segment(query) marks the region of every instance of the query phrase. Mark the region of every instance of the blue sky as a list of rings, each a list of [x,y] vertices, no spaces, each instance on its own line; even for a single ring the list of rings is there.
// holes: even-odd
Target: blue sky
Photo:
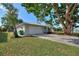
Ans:
[[[6,12],[5,11],[5,7],[4,9],[1,5],[0,8],[0,26],[1,24],[1,18]]]
[[[25,9],[25,8],[20,5],[22,4],[16,3],[18,4],[13,4],[16,9],[17,7],[18,11],[18,17],[24,21],[24,22],[33,23],[37,23],[37,19],[32,13],[28,14],[28,13]],[[5,8],[1,6],[0,9],[0,26],[1,24],[1,17],[5,15],[6,11],[6,9]],[[45,23],[40,23],[43,24]]]

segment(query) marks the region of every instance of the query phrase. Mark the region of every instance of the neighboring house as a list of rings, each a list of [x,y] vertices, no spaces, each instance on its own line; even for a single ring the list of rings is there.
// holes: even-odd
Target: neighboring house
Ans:
[[[16,24],[16,29],[18,37],[19,36],[27,36],[37,34],[41,34],[48,33],[48,26],[42,25],[32,24],[26,23],[22,23],[17,25]]]

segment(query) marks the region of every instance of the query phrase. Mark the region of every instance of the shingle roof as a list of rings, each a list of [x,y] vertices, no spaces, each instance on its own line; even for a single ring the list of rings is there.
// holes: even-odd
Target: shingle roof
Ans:
[[[36,24],[24,23],[20,23],[22,24],[17,24],[16,27],[18,27],[22,25],[28,25],[39,26],[44,27],[48,27],[48,25],[42,25]]]

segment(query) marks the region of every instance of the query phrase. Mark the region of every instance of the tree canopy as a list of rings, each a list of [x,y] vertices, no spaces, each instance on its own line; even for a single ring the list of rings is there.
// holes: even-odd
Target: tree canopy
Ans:
[[[15,28],[15,25],[19,23],[24,22],[20,19],[19,21],[18,16],[18,10],[11,4],[6,3],[2,3],[2,4],[7,10],[7,14],[6,12],[5,16],[2,17],[2,24],[9,30]]]
[[[25,9],[29,12],[27,13],[32,13],[39,19],[37,20],[44,21],[46,23],[51,24],[49,25],[53,25],[54,21],[55,21],[56,24],[61,24],[63,28],[62,28],[65,34],[72,34],[73,28],[74,26],[75,28],[76,23],[78,23],[79,22],[78,17],[79,19],[79,4],[75,3],[59,3],[61,4],[57,3],[47,3],[41,4],[43,3],[35,4],[27,4],[23,3],[22,6],[26,8]],[[44,18],[47,16],[49,16],[49,19]]]

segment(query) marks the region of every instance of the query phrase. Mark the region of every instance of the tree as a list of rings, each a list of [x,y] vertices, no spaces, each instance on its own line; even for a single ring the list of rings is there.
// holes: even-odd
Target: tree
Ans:
[[[23,23],[23,21],[24,20],[20,19],[19,18],[18,23]]]
[[[41,4],[22,4],[22,7],[23,5],[28,12],[29,14],[30,12],[33,13],[38,19],[38,21],[44,21],[44,22],[49,24],[49,22],[52,26],[53,25],[52,22],[52,20],[50,18],[52,18],[51,14],[52,16],[50,9],[51,11],[51,7],[48,7],[51,5],[47,4],[43,4],[39,3]],[[47,19],[46,20],[46,16],[50,16],[51,17]]]
[[[22,4],[23,8],[24,6],[26,10],[30,13],[34,13],[34,15],[39,19],[37,20],[41,20],[51,25],[54,23],[53,20],[56,22],[57,25],[57,23],[62,25],[63,28],[62,28],[65,34],[72,34],[73,26],[74,28],[75,24],[77,21],[79,17],[78,13],[79,9],[78,5],[79,6],[77,3],[66,3],[68,4],[62,3],[61,4],[55,3],[49,4],[45,3],[47,4]],[[49,20],[44,18],[47,16],[49,16]],[[56,19],[58,20],[55,20]]]
[[[2,24],[9,30],[7,31],[14,29],[15,29],[16,24],[20,23],[21,22],[23,21],[21,20],[19,20],[18,17],[18,10],[11,4],[6,3],[2,3],[2,4],[7,10],[7,14],[6,12],[5,16],[2,17]]]
[[[61,4],[60,8],[58,5],[59,4],[53,4],[53,7],[55,11],[55,15],[56,15],[59,21],[63,26],[63,29],[64,33],[68,34],[72,34],[73,28],[73,27],[78,19],[78,4],[74,3],[73,4],[69,3],[67,4]]]

